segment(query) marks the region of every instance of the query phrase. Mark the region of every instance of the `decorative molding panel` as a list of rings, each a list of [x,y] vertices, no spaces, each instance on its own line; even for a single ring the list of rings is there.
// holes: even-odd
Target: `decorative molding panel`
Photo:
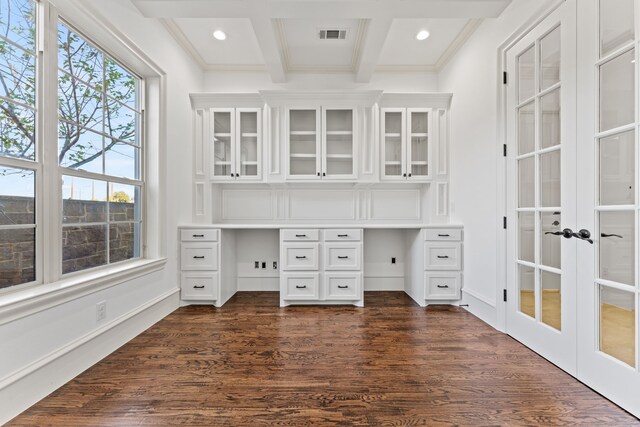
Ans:
[[[400,188],[393,190],[371,190],[370,195],[370,211],[369,219],[374,220],[413,220],[417,221],[421,219],[420,196],[420,190],[416,189],[401,190]]]
[[[437,175],[447,175],[448,171],[449,151],[448,152],[449,142],[449,130],[447,116],[447,111],[443,109],[439,109],[436,113],[436,120],[438,132],[438,160],[437,164],[438,166]]]
[[[222,220],[228,221],[231,220],[273,220],[272,205],[272,195],[270,190],[263,190],[251,189],[249,190],[222,190],[222,196],[221,200],[222,206]]]
[[[205,202],[205,194],[206,188],[205,190],[206,183],[198,181],[194,183],[194,217],[201,220],[206,217]]]
[[[444,216],[448,215],[448,183],[444,182],[438,182],[436,185],[437,192],[436,190],[437,197],[436,204],[436,215],[440,216]]]
[[[316,189],[312,191],[307,190],[290,190],[288,204],[289,212],[288,219],[297,220],[356,220],[356,192],[352,190],[326,189]]]
[[[194,173],[196,177],[204,178],[205,174],[206,160],[204,147],[205,143],[205,138],[208,137],[208,126],[205,126],[205,120],[206,110],[202,109],[196,109],[194,116]]]

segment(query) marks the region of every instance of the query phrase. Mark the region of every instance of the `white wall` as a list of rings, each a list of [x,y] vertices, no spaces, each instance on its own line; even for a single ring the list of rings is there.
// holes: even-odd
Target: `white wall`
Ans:
[[[0,419],[2,424],[21,412],[178,307],[177,252],[177,223],[191,221],[191,155],[192,127],[189,93],[202,91],[203,73],[158,22],[143,18],[128,0],[91,0],[84,2],[104,17],[139,48],[159,67],[166,73],[166,159],[168,164],[164,192],[165,227],[157,232],[166,235],[166,255],[169,261],[162,270],[108,288],[7,323],[0,320],[0,388]],[[101,301],[107,302],[107,319],[97,324],[95,304]],[[93,28],[79,28],[90,36]],[[58,3],[60,8],[70,3],[65,0]]]
[[[495,327],[497,318],[496,308],[498,275],[497,266],[498,244],[497,239],[502,223],[503,213],[498,211],[499,194],[498,181],[499,171],[502,166],[500,141],[498,133],[498,93],[502,70],[498,69],[498,47],[517,30],[531,19],[547,2],[535,2],[528,0],[514,0],[498,18],[484,21],[468,41],[438,74],[439,91],[454,93],[451,108],[451,186],[450,190],[452,221],[464,224],[464,286],[470,311]]]

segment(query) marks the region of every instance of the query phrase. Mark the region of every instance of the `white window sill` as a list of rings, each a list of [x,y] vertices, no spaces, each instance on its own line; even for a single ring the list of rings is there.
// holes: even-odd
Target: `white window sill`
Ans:
[[[19,319],[81,297],[151,273],[163,269],[167,261],[166,257],[157,259],[143,259],[107,267],[63,279],[56,282],[39,285],[0,296],[0,325]]]

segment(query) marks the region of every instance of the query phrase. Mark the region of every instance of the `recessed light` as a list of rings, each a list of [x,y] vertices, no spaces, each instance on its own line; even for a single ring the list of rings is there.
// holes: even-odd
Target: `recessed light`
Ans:
[[[430,33],[426,30],[422,30],[416,35],[416,39],[421,41],[426,39],[429,37]]]
[[[222,40],[221,41],[226,39],[226,35],[223,31],[219,30],[217,30],[213,32],[213,37],[218,40]]]

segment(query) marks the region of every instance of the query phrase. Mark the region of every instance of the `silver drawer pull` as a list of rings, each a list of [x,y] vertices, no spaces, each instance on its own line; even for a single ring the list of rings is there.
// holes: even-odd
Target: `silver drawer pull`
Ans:
[[[308,257],[304,256],[296,256],[296,259],[305,259]]]
[[[338,234],[337,237],[348,237],[348,234]]]
[[[193,234],[192,237],[195,238],[203,238],[204,236],[204,234]]]
[[[308,287],[305,285],[296,285],[296,288],[299,289],[305,289]]]
[[[341,289],[346,289],[350,286],[346,285],[338,285],[338,288]]]
[[[305,234],[296,234],[295,237],[307,237],[307,235]]]
[[[447,259],[450,257],[446,255],[438,255],[437,258],[442,259]]]
[[[206,257],[204,256],[193,256],[194,259],[203,259]]]
[[[438,234],[439,237],[450,237],[450,235],[448,234]]]
[[[350,257],[346,256],[338,256],[338,259],[347,259]]]
[[[196,289],[202,289],[206,287],[203,285],[194,285],[193,288]]]
[[[438,288],[449,288],[449,286],[447,285],[437,285]]]

